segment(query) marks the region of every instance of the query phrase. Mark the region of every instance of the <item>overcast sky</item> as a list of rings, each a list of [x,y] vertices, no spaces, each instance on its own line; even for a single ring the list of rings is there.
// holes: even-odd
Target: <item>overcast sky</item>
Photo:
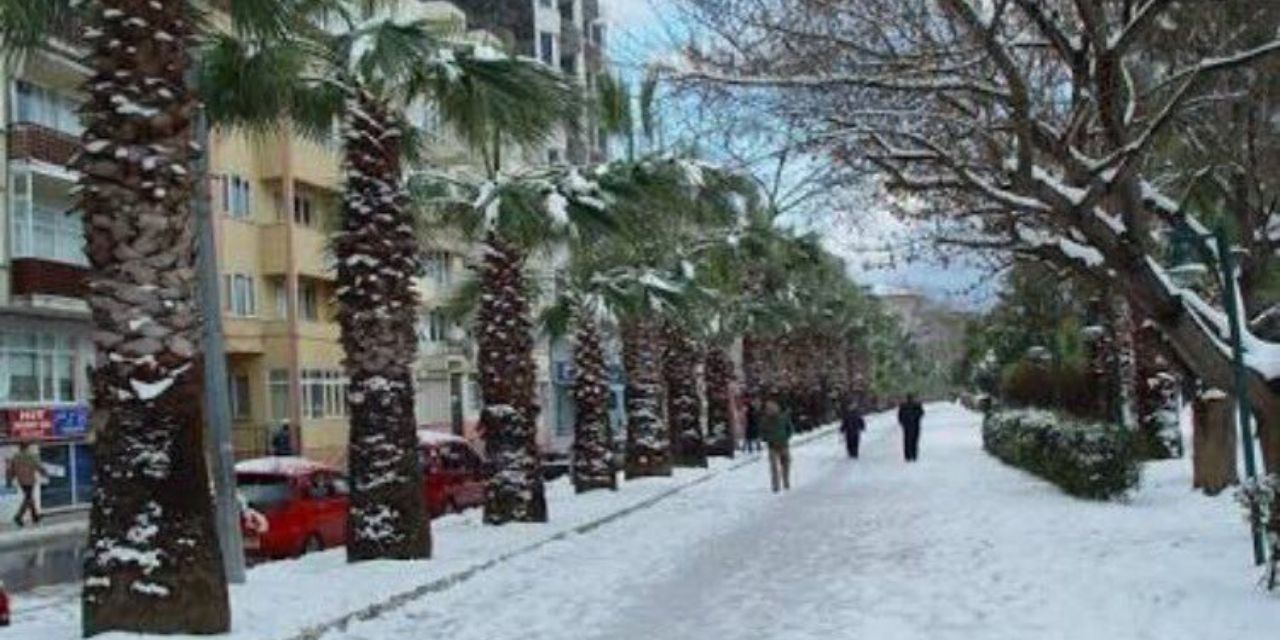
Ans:
[[[973,260],[954,261],[945,265],[929,258],[908,260],[913,239],[919,239],[919,231],[890,215],[877,201],[875,195],[868,196],[823,219],[805,221],[802,226],[821,232],[829,249],[846,259],[856,280],[876,287],[915,290],[939,301],[967,307],[985,306],[990,300],[993,287],[989,270],[975,265]],[[680,21],[672,0],[601,0],[602,10],[609,21],[608,49],[611,59],[624,74],[630,75],[647,60],[670,55],[685,37],[686,28]]]

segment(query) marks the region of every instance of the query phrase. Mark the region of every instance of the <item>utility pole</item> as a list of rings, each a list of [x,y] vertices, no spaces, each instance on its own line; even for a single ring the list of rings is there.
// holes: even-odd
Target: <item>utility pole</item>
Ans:
[[[209,167],[210,139],[207,119],[202,109],[196,117],[196,137],[200,150],[195,161],[195,180],[192,205],[197,223],[197,270],[199,302],[203,318],[202,342],[204,383],[205,449],[209,459],[215,493],[215,521],[227,582],[238,584],[245,582],[245,565],[240,523],[240,507],[235,496],[234,461],[230,423],[230,408],[227,370],[222,332],[219,278],[214,233],[214,223],[209,191]]]
[[[1251,427],[1251,409],[1248,395],[1246,366],[1244,359],[1242,317],[1234,255],[1224,229],[1220,226],[1214,233],[1223,283],[1223,296],[1230,327],[1234,380],[1234,388],[1246,475],[1251,479],[1257,478],[1256,463],[1254,457],[1254,439]],[[1261,565],[1266,562],[1265,544],[1258,509],[1252,508],[1250,518],[1255,564]]]

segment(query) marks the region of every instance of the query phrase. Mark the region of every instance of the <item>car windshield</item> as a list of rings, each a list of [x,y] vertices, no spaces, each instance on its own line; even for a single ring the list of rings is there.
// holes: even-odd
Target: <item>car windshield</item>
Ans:
[[[290,487],[287,477],[272,475],[258,475],[238,475],[237,480],[238,488],[248,505],[253,508],[259,510],[276,506],[285,502],[290,498]]]

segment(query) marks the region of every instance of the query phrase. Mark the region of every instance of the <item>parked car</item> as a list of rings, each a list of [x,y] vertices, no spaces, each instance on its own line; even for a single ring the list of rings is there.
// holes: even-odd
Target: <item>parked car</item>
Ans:
[[[10,599],[6,589],[5,588],[3,582],[0,582],[0,627],[6,627],[10,625]]]
[[[471,507],[482,506],[485,500],[485,487],[488,475],[487,465],[478,451],[465,439],[449,433],[428,429],[418,429],[419,448],[424,476],[424,496],[429,514],[433,517],[446,513],[456,513]]]
[[[244,503],[241,520],[246,552],[254,557],[277,558],[294,556],[344,544],[349,490],[346,478],[334,467],[299,457],[267,457],[238,462],[235,467],[237,484]]]
[[[544,481],[551,481],[566,475],[571,471],[571,463],[569,453],[562,451],[547,450],[542,452],[541,457],[541,468]]]

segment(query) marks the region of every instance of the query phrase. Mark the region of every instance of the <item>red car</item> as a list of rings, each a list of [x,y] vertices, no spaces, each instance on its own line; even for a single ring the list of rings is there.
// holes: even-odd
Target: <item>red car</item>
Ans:
[[[235,469],[238,488],[246,508],[242,520],[245,549],[251,555],[272,558],[289,557],[344,544],[348,504],[348,484],[341,472],[331,466],[298,457],[267,457],[238,462]]]
[[[424,475],[424,495],[429,513],[434,517],[446,513],[456,513],[468,508],[483,505],[485,498],[485,487],[488,474],[484,460],[466,440],[453,434],[421,428],[418,432],[420,453]]]

